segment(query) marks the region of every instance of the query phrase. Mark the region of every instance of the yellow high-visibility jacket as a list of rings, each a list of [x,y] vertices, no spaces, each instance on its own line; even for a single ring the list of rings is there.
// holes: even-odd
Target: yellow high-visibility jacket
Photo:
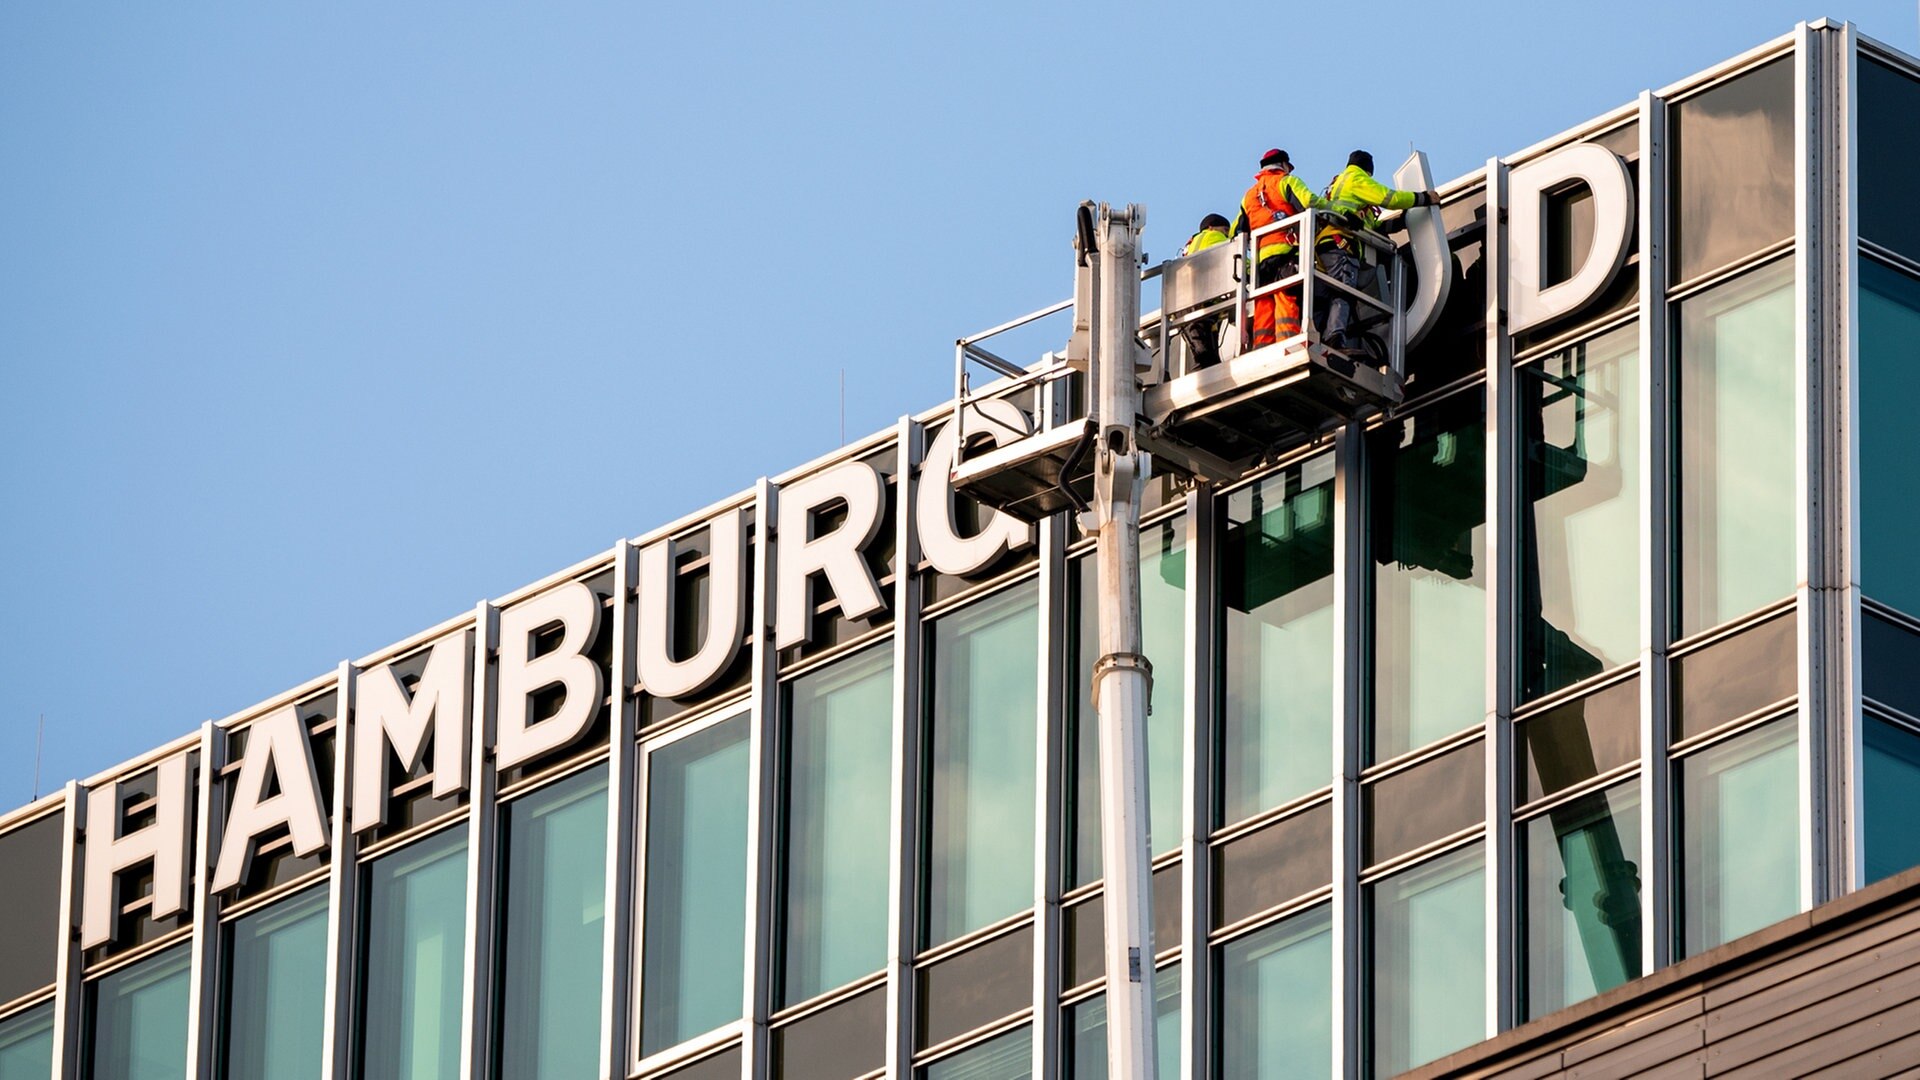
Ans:
[[[1207,228],[1196,232],[1190,238],[1182,252],[1183,256],[1189,256],[1206,249],[1227,242],[1230,238],[1228,232],[1215,228]]]
[[[1348,165],[1327,187],[1326,200],[1334,209],[1352,214],[1362,228],[1371,229],[1377,221],[1381,209],[1405,210],[1417,204],[1416,192],[1393,189],[1381,183],[1357,165]],[[1328,226],[1320,231],[1317,242],[1322,244],[1340,239],[1349,231],[1336,226]]]

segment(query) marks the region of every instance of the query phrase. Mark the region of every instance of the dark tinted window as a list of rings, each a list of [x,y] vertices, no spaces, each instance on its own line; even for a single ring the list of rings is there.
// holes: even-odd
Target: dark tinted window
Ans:
[[[1920,613],[1920,562],[1912,551],[1913,538],[1920,529],[1920,470],[1913,468],[1915,441],[1910,407],[1920,394],[1920,364],[1916,364],[1916,342],[1920,342],[1920,281],[1868,258],[1859,260],[1859,420],[1856,426],[1859,442],[1861,584],[1865,594],[1895,609]]]
[[[1794,61],[1784,57],[1680,102],[1671,111],[1670,139],[1673,174],[1671,212],[1674,258],[1673,282],[1677,285],[1793,235]]]
[[[878,1070],[884,1065],[886,1028],[886,987],[879,986],[773,1031],[772,1037],[776,1074],[786,1080],[837,1080]]]
[[[1366,863],[1371,864],[1396,856],[1485,820],[1484,772],[1485,746],[1477,740],[1368,785],[1363,793],[1368,821]]]
[[[923,1048],[944,1042],[1018,1011],[1031,1001],[1033,982],[1033,931],[1030,924],[927,966],[918,972],[919,988],[917,1006],[916,1045]]]
[[[1787,615],[1763,623],[1676,660],[1671,676],[1674,740],[1696,735],[1792,696],[1797,692],[1797,648],[1794,617]]]
[[[1636,760],[1639,755],[1638,721],[1639,685],[1636,677],[1562,704],[1519,723],[1517,730],[1520,751],[1517,799],[1522,804],[1564,789]]]
[[[1864,696],[1913,716],[1920,716],[1920,633],[1865,611],[1861,620],[1862,679]]]
[[[0,1002],[7,1002],[53,983],[58,943],[60,881],[65,813],[56,812],[0,835],[0,881],[5,881],[5,917],[0,919]]]
[[[1215,850],[1214,926],[1226,926],[1331,882],[1331,803],[1322,803],[1228,842]]]
[[[1920,166],[1920,143],[1914,139],[1914,117],[1920,110],[1920,83],[1885,65],[1863,59],[1857,66],[1858,185],[1860,236],[1914,258],[1920,258],[1920,222],[1911,209],[1911,182]]]
[[[656,1074],[660,1080],[738,1080],[742,1071],[742,1057],[738,1048],[730,1048],[723,1052],[703,1059],[693,1064],[669,1073]]]

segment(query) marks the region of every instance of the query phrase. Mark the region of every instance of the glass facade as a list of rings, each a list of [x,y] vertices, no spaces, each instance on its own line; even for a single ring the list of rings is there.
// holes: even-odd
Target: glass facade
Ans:
[[[14,1015],[0,1024],[0,1080],[45,1080],[51,1075],[53,1055],[53,1004],[49,1002]]]
[[[1220,1008],[1218,1054],[1221,1080],[1309,1080],[1333,1075],[1333,939],[1330,912],[1322,906],[1225,943],[1219,951]]]
[[[1369,1026],[1373,1075],[1397,1074],[1480,1040],[1485,1035],[1485,860],[1478,844],[1381,880],[1368,889],[1370,948],[1368,969],[1371,981]]]
[[[1022,1027],[950,1056],[940,1059],[918,1072],[922,1080],[1025,1080],[1032,1075],[1032,1036],[1029,1028]]]
[[[1865,879],[1872,883],[1920,864],[1920,831],[1912,826],[1920,820],[1920,732],[1905,725],[1870,717],[1865,720],[1864,798],[1866,802],[1865,831]]]
[[[327,895],[324,887],[311,887],[297,895],[234,921],[229,931],[228,988],[221,1076],[234,1080],[319,1080],[323,1027],[327,933]]]
[[[1698,953],[1787,917],[1799,910],[1799,863],[1798,814],[1794,800],[1783,794],[1799,790],[1794,724],[1778,720],[1761,729],[1705,748],[1680,761],[1681,932],[1683,956]]]
[[[1908,403],[1920,398],[1920,365],[1914,364],[1914,342],[1920,341],[1920,280],[1869,257],[1859,262],[1859,467],[1861,587],[1866,596],[1905,612],[1920,613],[1920,562],[1911,553],[1911,539],[1920,529],[1920,471],[1913,468],[1915,444]]]
[[[453,827],[369,864],[358,1025],[357,1072],[367,1080],[452,1080],[459,1075],[466,897],[467,851],[465,832]]]
[[[1586,795],[1560,805],[1521,824],[1524,892],[1524,1012],[1529,1018],[1540,1016],[1622,984],[1640,974],[1642,941],[1640,843],[1638,804],[1633,785]]]
[[[749,733],[747,717],[735,717],[699,730],[650,752],[648,763],[640,1028],[640,1047],[643,1058],[741,1018],[743,1010],[744,980],[741,964],[732,959],[745,956],[746,920]]]
[[[115,971],[88,985],[87,999],[88,1031],[85,1075],[88,1080],[185,1080],[187,1073],[187,1023],[191,993],[190,975],[191,953],[186,947],[174,947],[153,957]]]
[[[1106,1036],[1106,998],[1102,993],[1069,1008],[1066,1026],[1070,1040],[1068,1044],[1069,1058],[1063,1073],[1072,1080],[1104,1080],[1108,1075]],[[1156,1077],[1172,1080],[1180,1075],[1180,967],[1176,964],[1158,969],[1154,976]]]

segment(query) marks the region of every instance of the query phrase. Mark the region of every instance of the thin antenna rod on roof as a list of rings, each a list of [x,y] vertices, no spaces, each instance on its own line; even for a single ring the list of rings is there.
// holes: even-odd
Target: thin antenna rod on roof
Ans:
[[[842,366],[839,376],[840,426],[840,446],[846,444],[845,370]]]
[[[34,762],[33,787],[32,801],[37,800],[39,792],[44,725],[44,713],[40,713],[38,720],[36,734],[36,746]]]

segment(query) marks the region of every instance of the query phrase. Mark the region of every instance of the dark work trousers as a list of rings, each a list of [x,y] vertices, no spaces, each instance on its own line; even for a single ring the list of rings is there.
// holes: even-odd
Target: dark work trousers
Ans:
[[[1316,298],[1315,308],[1324,311],[1322,340],[1332,348],[1351,350],[1360,346],[1354,300],[1337,290],[1326,287]],[[1365,264],[1347,250],[1329,246],[1319,253],[1320,268],[1331,278],[1365,292],[1371,292],[1377,277],[1377,269]]]
[[[1220,334],[1228,313],[1223,311],[1202,317],[1186,324],[1180,328],[1180,333],[1187,344],[1192,360],[1191,369],[1196,370],[1213,366],[1220,362]]]

